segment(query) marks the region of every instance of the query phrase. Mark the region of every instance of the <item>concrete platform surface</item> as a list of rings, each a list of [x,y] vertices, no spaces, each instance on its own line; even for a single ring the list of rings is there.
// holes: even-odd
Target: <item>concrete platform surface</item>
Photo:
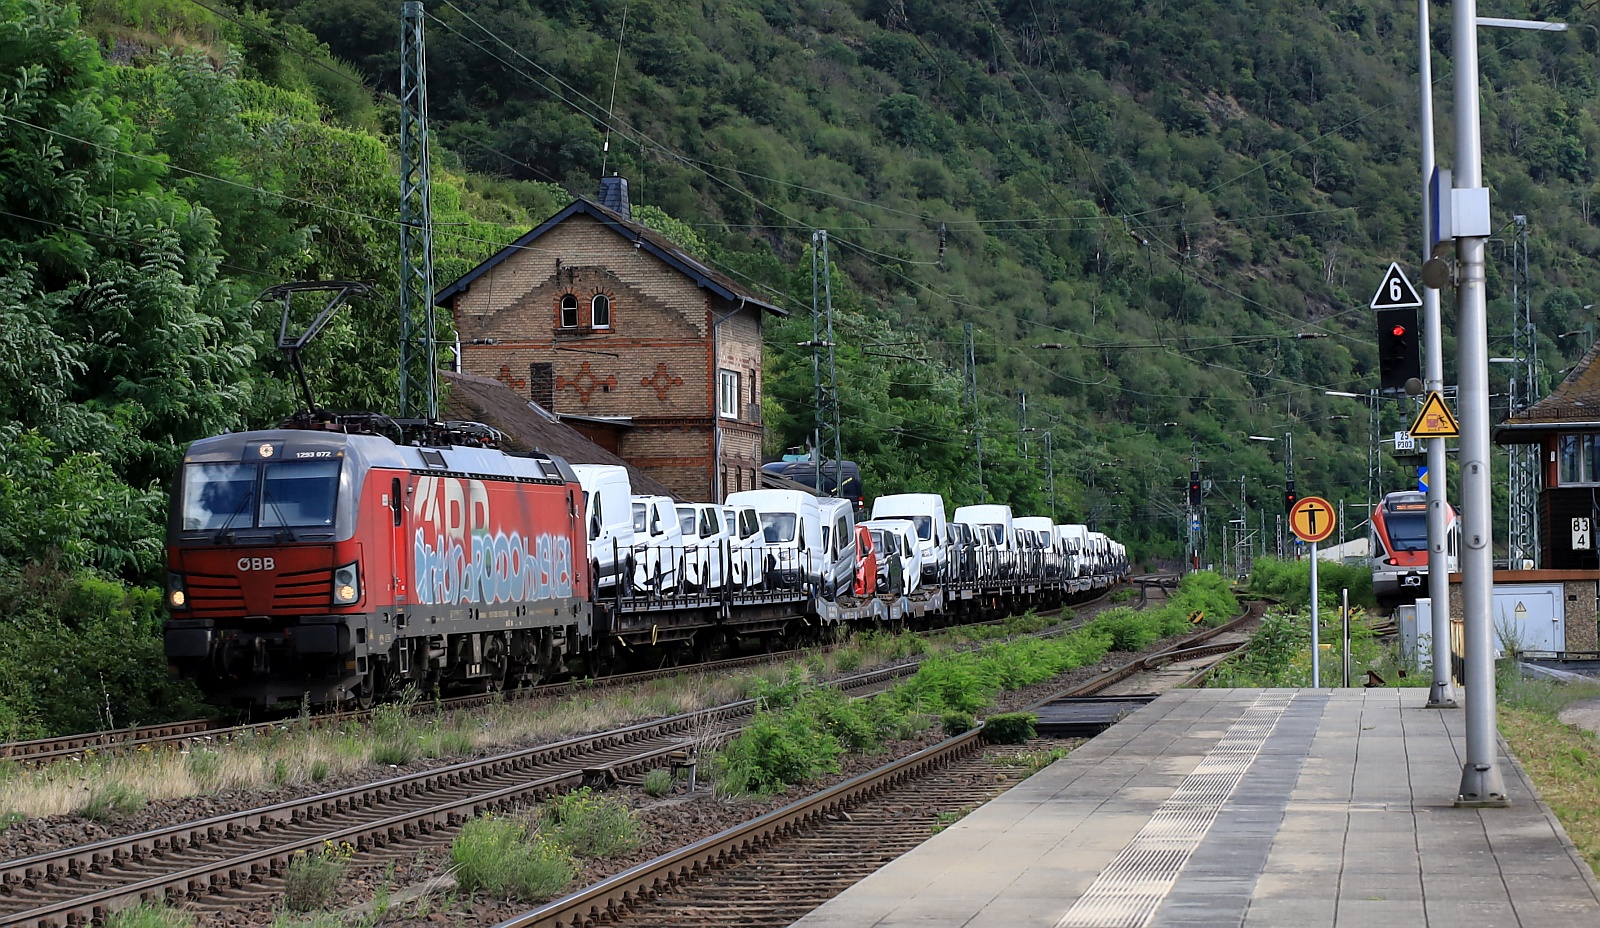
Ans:
[[[1196,926],[1399,928],[1406,926],[1600,927],[1600,886],[1519,766],[1501,752],[1512,807],[1471,811],[1453,807],[1464,755],[1463,711],[1424,709],[1427,689],[1342,689],[1334,690],[1182,690],[1167,694],[797,922],[795,928],[1086,928]]]

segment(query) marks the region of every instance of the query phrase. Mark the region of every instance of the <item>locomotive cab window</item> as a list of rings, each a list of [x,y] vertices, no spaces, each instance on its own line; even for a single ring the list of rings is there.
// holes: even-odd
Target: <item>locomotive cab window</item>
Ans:
[[[258,464],[189,464],[185,466],[181,526],[186,531],[262,528],[306,528],[333,527],[341,463],[335,459],[304,462]]]

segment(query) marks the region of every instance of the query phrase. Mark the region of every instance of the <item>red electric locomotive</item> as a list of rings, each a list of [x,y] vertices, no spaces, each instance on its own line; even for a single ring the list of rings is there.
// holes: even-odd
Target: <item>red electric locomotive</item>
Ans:
[[[193,443],[173,492],[168,538],[166,653],[174,671],[193,678],[212,698],[257,706],[299,700],[363,704],[413,683],[420,688],[492,688],[549,676],[592,631],[582,492],[570,467],[561,459],[445,443],[420,447],[323,419],[307,426],[222,435]]]

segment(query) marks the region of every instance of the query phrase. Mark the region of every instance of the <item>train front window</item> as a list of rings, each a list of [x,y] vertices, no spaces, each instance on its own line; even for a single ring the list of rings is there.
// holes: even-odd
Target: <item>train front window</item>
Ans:
[[[1425,513],[1387,513],[1384,520],[1393,550],[1397,552],[1414,552],[1427,550],[1427,530]]]
[[[258,526],[264,528],[290,527],[295,528],[330,527],[334,524],[335,508],[341,463],[335,459],[318,461],[266,464],[264,468]]]
[[[189,464],[185,466],[181,526],[184,531],[218,530],[230,527],[252,527],[256,485],[258,467],[252,464],[209,464]]]

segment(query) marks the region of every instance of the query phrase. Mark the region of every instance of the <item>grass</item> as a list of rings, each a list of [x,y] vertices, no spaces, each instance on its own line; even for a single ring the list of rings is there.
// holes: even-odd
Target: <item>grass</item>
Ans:
[[[417,759],[463,757],[488,749],[548,741],[722,704],[772,689],[792,679],[814,680],[856,669],[875,668],[927,654],[937,654],[998,637],[1040,630],[1073,617],[1069,609],[1058,616],[1023,615],[998,626],[968,626],[928,635],[863,632],[841,648],[811,654],[787,667],[770,667],[739,674],[698,674],[690,672],[620,691],[579,691],[568,696],[504,703],[468,711],[415,713],[398,707],[381,708],[374,723],[316,728],[291,719],[278,728],[226,742],[202,742],[181,750],[96,754],[37,768],[6,767],[0,797],[0,822],[90,811],[88,800],[99,797],[92,814],[114,817],[128,813],[127,796],[155,800],[276,787],[303,788],[377,765],[402,766]],[[903,738],[926,729],[926,719],[907,716],[896,723],[896,734]]]
[[[539,902],[554,898],[575,878],[578,868],[572,854],[558,843],[538,833],[524,818],[485,816],[467,822],[452,844],[451,854],[457,885],[467,892],[482,891],[497,897],[525,902]]]
[[[284,903],[289,910],[304,913],[322,909],[335,898],[354,850],[350,844],[335,845],[328,841],[323,847],[315,851],[297,854],[291,861],[286,876]]]
[[[537,820],[537,827],[541,834],[565,847],[579,858],[608,858],[620,856],[637,849],[642,841],[638,819],[623,799],[595,794],[587,787],[542,803]]]
[[[103,928],[193,928],[196,920],[194,914],[160,905],[142,905],[119,910],[108,916],[103,923]]]
[[[107,822],[134,814],[145,807],[147,800],[143,794],[123,783],[109,782],[97,784],[90,788],[86,798],[79,811],[83,817],[99,822]]]
[[[1600,739],[1593,732],[1558,721],[1559,712],[1576,700],[1600,698],[1600,684],[1564,684],[1504,674],[1498,684],[1500,732],[1592,870],[1600,875]]]
[[[673,789],[674,779],[670,771],[664,768],[657,768],[648,772],[643,779],[642,788],[647,795],[658,798],[666,795]]]

